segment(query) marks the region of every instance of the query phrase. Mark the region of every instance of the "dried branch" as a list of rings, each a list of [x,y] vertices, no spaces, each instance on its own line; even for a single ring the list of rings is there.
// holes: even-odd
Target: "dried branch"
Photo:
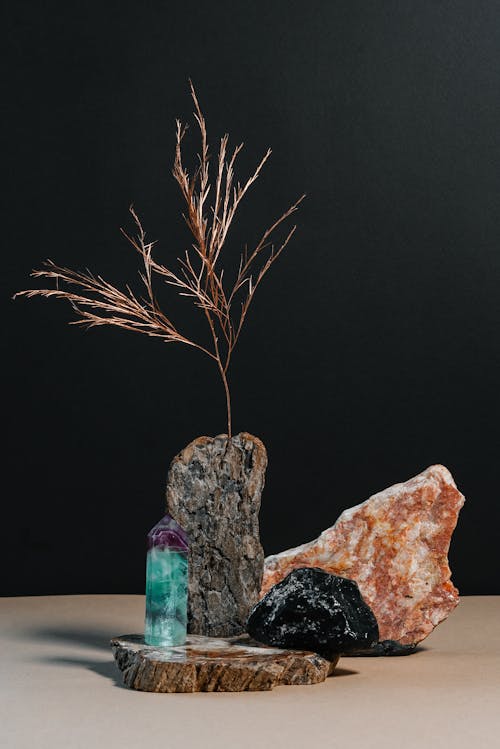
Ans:
[[[56,288],[24,290],[15,296],[57,298],[68,300],[78,316],[73,324],[91,327],[109,325],[159,338],[168,343],[178,342],[197,348],[216,362],[223,382],[226,398],[228,436],[231,436],[231,399],[227,375],[232,355],[257,288],[266,274],[288,244],[295,231],[294,225],[277,250],[271,241],[272,235],[297,209],[304,195],[289,207],[264,233],[252,252],[245,249],[241,255],[234,283],[226,288],[223,268],[218,268],[230,228],[242,199],[258,177],[271,152],[267,151],[250,177],[243,183],[235,182],[235,163],[244,144],[237,145],[228,159],[228,134],[221,137],[217,158],[215,179],[211,182],[209,169],[210,157],[206,125],[194,88],[190,82],[194,111],[201,142],[198,164],[192,176],[183,165],[182,146],[188,125],[176,122],[176,141],[173,175],[178,184],[186,206],[184,218],[193,238],[193,243],[177,261],[179,269],[173,270],[155,260],[152,253],[155,242],[148,242],[140,220],[132,205],[130,211],[137,233],[133,236],[121,231],[141,257],[144,268],[139,274],[145,289],[145,297],[138,298],[128,286],[122,291],[89,271],[81,273],[59,266],[48,260],[42,269],[33,271],[32,277],[54,280]],[[154,277],[158,277],[167,285],[175,288],[179,295],[189,298],[204,314],[210,331],[211,345],[207,347],[181,333],[159,305],[153,287]],[[238,313],[233,313],[233,307],[238,296],[241,296]],[[210,192],[214,197],[211,205],[208,200]]]

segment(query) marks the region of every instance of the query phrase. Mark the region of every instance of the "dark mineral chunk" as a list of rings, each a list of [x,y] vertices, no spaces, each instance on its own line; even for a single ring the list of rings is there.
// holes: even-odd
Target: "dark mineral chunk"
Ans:
[[[317,568],[300,568],[294,570],[270,590],[253,609],[247,622],[247,632],[260,642],[277,647],[311,650],[328,659],[334,658],[339,654],[368,649],[378,641],[379,633],[376,618],[361,596],[357,585],[354,581],[327,573]]]
[[[367,649],[363,649],[349,652],[349,656],[406,656],[418,651],[417,645],[415,644],[403,645],[395,640],[384,640],[374,644]]]

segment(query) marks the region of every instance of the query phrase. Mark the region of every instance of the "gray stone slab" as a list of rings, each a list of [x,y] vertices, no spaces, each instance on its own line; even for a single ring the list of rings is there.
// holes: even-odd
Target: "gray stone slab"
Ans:
[[[189,584],[188,631],[193,634],[220,637],[234,636],[245,632],[247,618],[251,609],[258,602],[264,566],[264,553],[260,543],[258,518],[267,464],[267,455],[263,442],[247,433],[241,433],[228,440],[226,435],[197,438],[173,459],[169,472],[167,484],[167,511],[187,532],[189,539]]]

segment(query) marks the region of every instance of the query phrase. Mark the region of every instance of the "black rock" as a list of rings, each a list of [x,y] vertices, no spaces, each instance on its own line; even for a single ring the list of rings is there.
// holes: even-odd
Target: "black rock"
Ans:
[[[379,633],[376,619],[372,611],[362,598],[356,582],[330,574],[318,568],[301,568],[295,570],[273,587],[253,609],[247,623],[247,632],[259,642],[278,647],[314,651],[329,660],[340,653],[348,654],[352,651],[366,650],[378,641]]]
[[[349,653],[349,656],[406,656],[418,651],[417,644],[404,645],[394,640],[384,640],[373,644],[367,649],[357,650]]]

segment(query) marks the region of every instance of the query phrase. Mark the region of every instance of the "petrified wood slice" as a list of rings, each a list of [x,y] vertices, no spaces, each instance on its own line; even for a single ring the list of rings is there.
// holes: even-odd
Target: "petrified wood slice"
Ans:
[[[228,692],[269,690],[278,685],[307,685],[322,682],[333,672],[338,658],[331,662],[312,652],[270,648],[253,641],[246,635],[230,638],[213,638],[191,635],[184,646],[161,648],[146,645],[141,635],[125,635],[111,640],[111,646],[118,666],[122,672],[125,685],[136,690],[154,692],[190,692],[213,691]]]

